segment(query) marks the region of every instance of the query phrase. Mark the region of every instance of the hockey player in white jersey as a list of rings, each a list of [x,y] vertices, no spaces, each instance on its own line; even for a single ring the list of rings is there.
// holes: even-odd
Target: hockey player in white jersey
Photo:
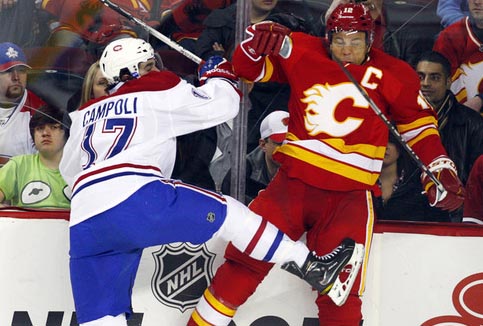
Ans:
[[[310,252],[303,243],[293,241],[275,227],[234,199],[174,180],[169,179],[174,165],[177,136],[214,126],[235,117],[238,111],[240,96],[236,86],[237,78],[230,63],[220,57],[210,59],[200,67],[201,87],[194,87],[171,72],[157,69],[153,48],[142,39],[121,39],[108,44],[100,59],[101,70],[111,85],[110,95],[92,100],[70,115],[72,122],[60,167],[61,173],[72,190],[70,225],[70,274],[78,322],[82,325],[127,325],[126,319],[132,313],[131,294],[143,248],[175,242],[203,243],[216,235],[232,243],[240,250],[257,259],[281,264],[283,268],[305,280],[322,293],[337,291],[343,297],[348,290],[338,279],[339,272],[348,264],[360,266],[364,247],[347,238],[331,253],[319,258]]]

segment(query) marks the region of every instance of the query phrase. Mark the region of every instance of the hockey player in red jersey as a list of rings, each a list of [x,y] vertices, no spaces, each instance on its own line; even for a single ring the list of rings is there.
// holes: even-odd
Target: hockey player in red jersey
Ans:
[[[301,242],[292,241],[278,229],[234,199],[170,178],[174,165],[177,136],[219,124],[235,117],[239,107],[239,93],[235,86],[238,77],[233,73],[231,64],[221,57],[210,58],[200,66],[200,87],[194,87],[171,72],[157,69],[153,47],[142,39],[125,38],[108,43],[99,61],[101,71],[110,84],[109,95],[91,100],[70,114],[71,120],[70,133],[59,168],[64,179],[72,190],[70,221],[70,273],[77,318],[80,325],[105,326],[127,326],[126,317],[132,314],[131,295],[143,248],[174,242],[202,243],[216,235],[256,259],[282,264],[282,268],[298,276],[324,293],[345,292],[338,276],[348,263],[361,267],[364,248],[347,237],[327,255],[318,257]]]
[[[364,5],[351,3],[338,6],[328,18],[326,40],[302,33],[292,32],[285,27],[272,22],[261,22],[247,28],[248,37],[235,50],[233,61],[236,73],[243,78],[255,82],[273,81],[289,83],[291,88],[289,107],[290,118],[286,141],[273,155],[282,165],[269,186],[249,205],[250,209],[265,217],[294,239],[298,239],[306,232],[308,248],[321,254],[347,236],[365,244],[367,258],[371,241],[374,218],[371,193],[377,191],[376,181],[380,172],[388,139],[388,128],[371,108],[367,100],[349,79],[335,60],[339,60],[360,84],[385,115],[396,122],[399,132],[446,189],[442,195],[436,192],[434,183],[426,175],[422,175],[422,182],[432,205],[448,210],[454,210],[462,205],[464,192],[453,163],[448,157],[440,141],[434,111],[420,94],[418,77],[408,64],[371,47],[373,38],[374,24]],[[247,300],[271,268],[270,264],[255,261],[238,251],[232,246],[228,246],[225,255],[227,261],[220,267],[192,315],[188,325],[228,325],[237,308]],[[367,263],[366,259],[348,298],[344,305],[330,296],[318,295],[316,301],[319,311],[319,324],[325,326],[358,326],[362,324],[361,300]]]

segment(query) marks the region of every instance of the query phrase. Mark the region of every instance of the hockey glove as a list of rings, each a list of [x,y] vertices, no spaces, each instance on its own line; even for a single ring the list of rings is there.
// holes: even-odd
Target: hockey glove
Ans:
[[[440,156],[433,160],[428,166],[429,171],[433,173],[436,178],[441,182],[445,190],[441,192],[436,186],[434,182],[426,173],[422,173],[421,180],[423,186],[424,192],[427,195],[430,205],[449,211],[453,211],[459,208],[463,204],[464,200],[465,191],[463,186],[457,175],[457,171],[453,161],[446,156]]]
[[[204,85],[209,78],[220,78],[224,79],[228,81],[236,88],[238,81],[238,76],[234,73],[232,64],[224,58],[220,56],[211,56],[208,60],[201,63],[198,69],[198,73],[200,85]]]
[[[262,56],[271,55],[276,56],[280,55],[282,47],[288,46],[290,43],[290,36],[291,30],[283,25],[269,21],[263,21],[250,26],[246,29],[246,33],[250,36],[240,44],[240,45],[244,52],[254,61],[258,61]],[[288,56],[284,50],[284,57]]]

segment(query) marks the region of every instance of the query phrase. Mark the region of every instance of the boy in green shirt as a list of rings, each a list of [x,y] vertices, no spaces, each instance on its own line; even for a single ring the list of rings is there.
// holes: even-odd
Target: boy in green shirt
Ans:
[[[37,154],[15,156],[0,169],[0,206],[8,203],[12,206],[34,208],[57,208],[70,209],[70,192],[58,169],[67,137],[65,130],[62,126],[63,114],[58,108],[47,105],[37,110],[32,117],[29,124],[30,132],[38,152]]]

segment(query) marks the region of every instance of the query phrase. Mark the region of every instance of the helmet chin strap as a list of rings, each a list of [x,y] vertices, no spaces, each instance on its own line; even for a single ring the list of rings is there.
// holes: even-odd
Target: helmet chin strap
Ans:
[[[106,90],[109,94],[110,95],[116,92],[125,82],[117,82],[119,83],[112,84],[108,86]]]
[[[127,76],[129,78],[125,80],[136,79],[140,77],[140,74],[137,72],[133,72],[132,74]],[[121,76],[124,77],[120,79],[122,80],[125,76]]]
[[[154,57],[156,65],[156,66],[160,71],[163,70],[164,70],[164,64],[162,59],[159,53],[155,52]]]
[[[373,44],[371,44],[367,46],[366,54],[365,58],[361,64],[363,64],[367,62],[369,60],[370,56],[370,52],[372,45]]]

